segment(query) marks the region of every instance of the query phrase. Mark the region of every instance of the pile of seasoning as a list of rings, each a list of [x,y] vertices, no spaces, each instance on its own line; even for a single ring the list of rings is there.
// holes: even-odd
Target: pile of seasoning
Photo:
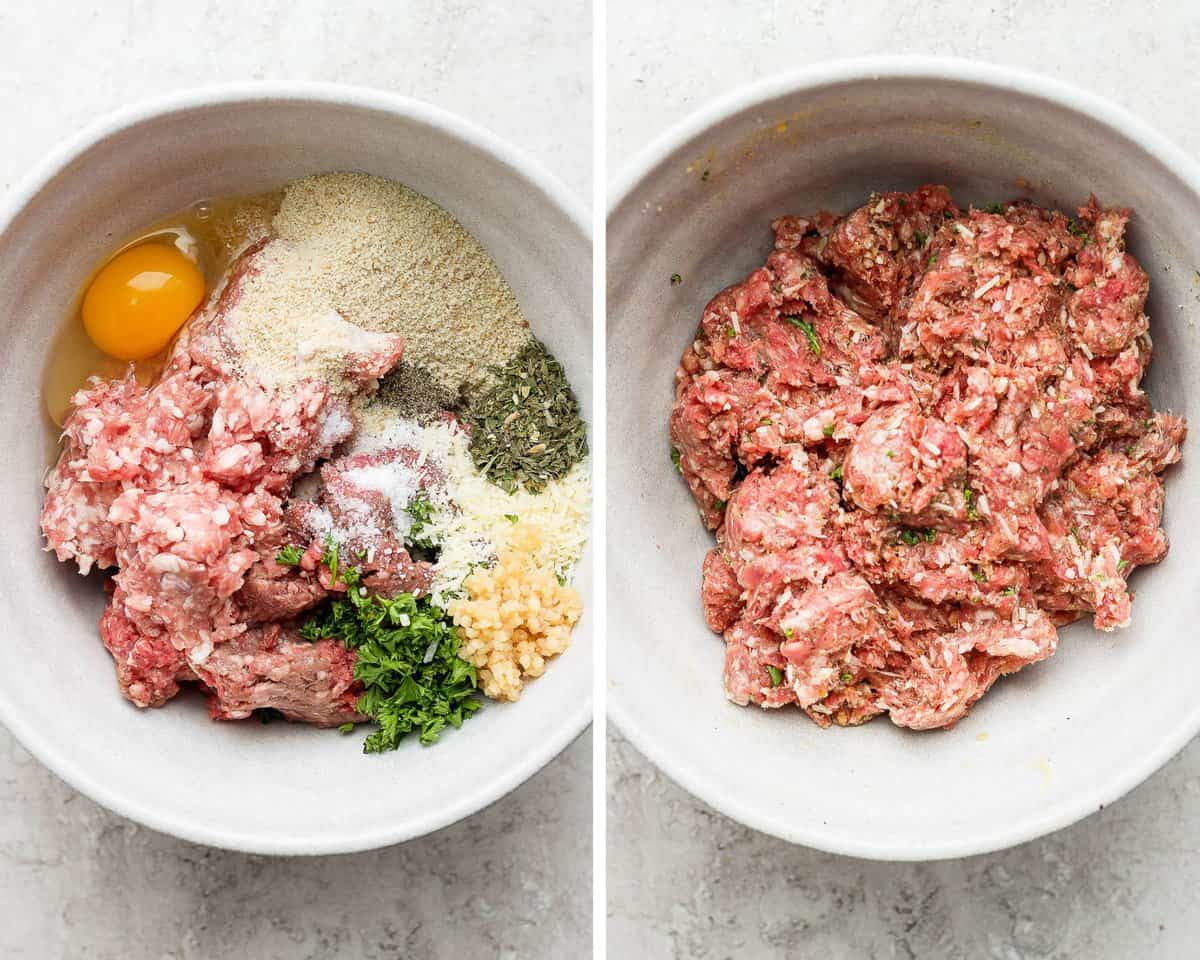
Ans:
[[[402,360],[399,365],[382,379],[375,397],[371,401],[373,405],[386,407],[392,416],[424,423],[440,419],[447,412],[453,412],[459,406],[459,395],[436,380],[424,366]]]
[[[532,339],[510,361],[495,369],[491,385],[469,401],[463,417],[471,429],[470,453],[479,471],[495,484],[512,495],[520,487],[532,493],[539,493],[549,481],[560,479],[588,455],[586,430],[577,401],[562,366],[538,340]]]

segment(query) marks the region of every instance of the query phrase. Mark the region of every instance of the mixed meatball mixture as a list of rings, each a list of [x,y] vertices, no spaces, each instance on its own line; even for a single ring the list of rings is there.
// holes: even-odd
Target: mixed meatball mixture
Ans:
[[[1101,631],[1128,625],[1132,611],[1127,579],[1135,567],[1164,559],[1162,471],[1180,458],[1185,420],[1154,410],[1139,384],[1152,357],[1145,303],[1149,279],[1123,243],[1129,210],[1102,209],[1093,197],[1074,219],[1026,201],[962,210],[942,186],[925,186],[911,193],[881,192],[851,214],[779,218],[766,266],[713,297],[679,366],[669,434],[680,469],[717,544],[705,559],[702,598],[707,624],[726,641],[725,691],[734,704],[797,705],[821,726],[858,724],[886,711],[895,724],[920,730],[951,726],[1001,677],[1054,654],[1058,627],[1089,613]]]

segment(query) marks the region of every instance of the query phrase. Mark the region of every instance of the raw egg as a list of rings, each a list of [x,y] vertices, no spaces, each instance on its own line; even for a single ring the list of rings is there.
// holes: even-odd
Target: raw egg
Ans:
[[[147,359],[161,352],[202,301],[205,293],[204,277],[199,267],[175,247],[163,243],[151,242],[136,246],[117,255],[100,270],[86,291],[82,306],[82,320],[88,336],[101,351],[114,358],[132,361]]]

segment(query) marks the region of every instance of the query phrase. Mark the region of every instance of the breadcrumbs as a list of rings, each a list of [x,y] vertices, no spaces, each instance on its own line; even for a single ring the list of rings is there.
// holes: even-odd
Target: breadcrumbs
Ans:
[[[426,197],[398,183],[358,173],[330,173],[288,183],[273,223],[275,237],[262,249],[230,315],[234,347],[257,374],[272,383],[286,384],[309,376],[324,377],[339,389],[336,371],[343,366],[346,352],[371,350],[369,334],[400,333],[405,337],[405,360],[426,369],[438,386],[454,395],[460,388],[488,380],[490,368],[508,360],[528,342],[531,334],[511,289],[484,248],[452,215]]]
[[[582,602],[576,589],[561,584],[551,568],[540,565],[536,558],[542,547],[541,531],[535,524],[517,522],[493,567],[477,569],[464,580],[465,596],[451,601],[447,610],[463,636],[459,654],[476,666],[483,693],[494,699],[518,700],[525,679],[541,676],[546,667],[547,659],[563,652],[570,643],[571,630],[581,616]]]

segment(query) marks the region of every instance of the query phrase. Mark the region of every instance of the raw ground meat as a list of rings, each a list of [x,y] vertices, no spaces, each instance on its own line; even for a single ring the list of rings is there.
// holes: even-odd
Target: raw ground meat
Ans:
[[[275,708],[291,719],[327,725],[355,719],[354,653],[334,643],[296,640],[294,619],[343,584],[329,584],[327,571],[314,562],[285,568],[274,561],[280,546],[296,542],[287,502],[294,481],[329,455],[356,430],[348,397],[334,395],[323,381],[308,379],[281,389],[266,385],[240,369],[230,353],[226,317],[256,265],[259,248],[250,248],[236,264],[219,296],[186,326],[160,379],[148,389],[133,379],[93,382],[74,397],[60,458],[49,473],[41,525],[48,544],[60,560],[75,560],[81,572],[116,568],[99,632],[114,659],[121,690],[138,707],[160,706],[177,693],[180,682],[197,680],[204,686],[214,718],[240,718],[259,708]],[[429,567],[414,563],[400,544],[365,570],[367,585],[385,592],[428,589]],[[404,345],[399,334],[364,334],[372,350],[347,356],[345,373],[367,390],[398,361]]]
[[[140,632],[125,614],[124,597],[113,597],[107,605],[99,624],[101,639],[114,660],[120,685],[128,699],[140,707],[158,707],[173,697],[179,691],[179,682],[196,678],[184,654],[171,645],[164,632]]]
[[[413,559],[397,534],[398,522],[392,501],[387,492],[354,482],[365,468],[403,466],[411,470],[416,487],[427,491],[444,486],[444,479],[434,464],[421,460],[420,450],[401,445],[368,452],[353,453],[327,462],[321,468],[322,487],[319,494],[313,501],[295,500],[290,504],[285,518],[293,541],[310,544],[300,566],[321,576],[323,585],[330,588],[328,571],[319,566],[325,540],[332,535],[355,560],[365,586],[373,592],[387,596],[405,592],[419,596],[428,593],[433,581],[433,568],[430,563]]]
[[[215,719],[246,719],[257,709],[271,708],[277,710],[290,720],[327,727],[367,719],[354,709],[362,688],[352,677],[356,654],[335,640],[308,641],[293,628],[273,623],[250,628],[232,641],[217,647],[196,671],[206,688],[211,716]]]
[[[680,363],[669,433],[680,470],[718,544],[704,560],[702,598],[706,622],[726,641],[725,689],[733,703],[801,707],[821,726],[857,724],[885,711],[896,724],[921,730],[952,726],[1000,677],[1054,654],[1058,627],[1089,613],[1100,630],[1129,624],[1128,573],[1165,557],[1163,470],[1179,459],[1187,424],[1179,417],[1154,411],[1139,385],[1152,356],[1145,304],[1149,279],[1124,246],[1129,211],[1103,209],[1092,197],[1073,220],[1025,201],[960,211],[943,186],[925,186],[912,193],[882,193],[843,218],[827,213],[774,220],[775,248],[764,267],[712,298]]]

